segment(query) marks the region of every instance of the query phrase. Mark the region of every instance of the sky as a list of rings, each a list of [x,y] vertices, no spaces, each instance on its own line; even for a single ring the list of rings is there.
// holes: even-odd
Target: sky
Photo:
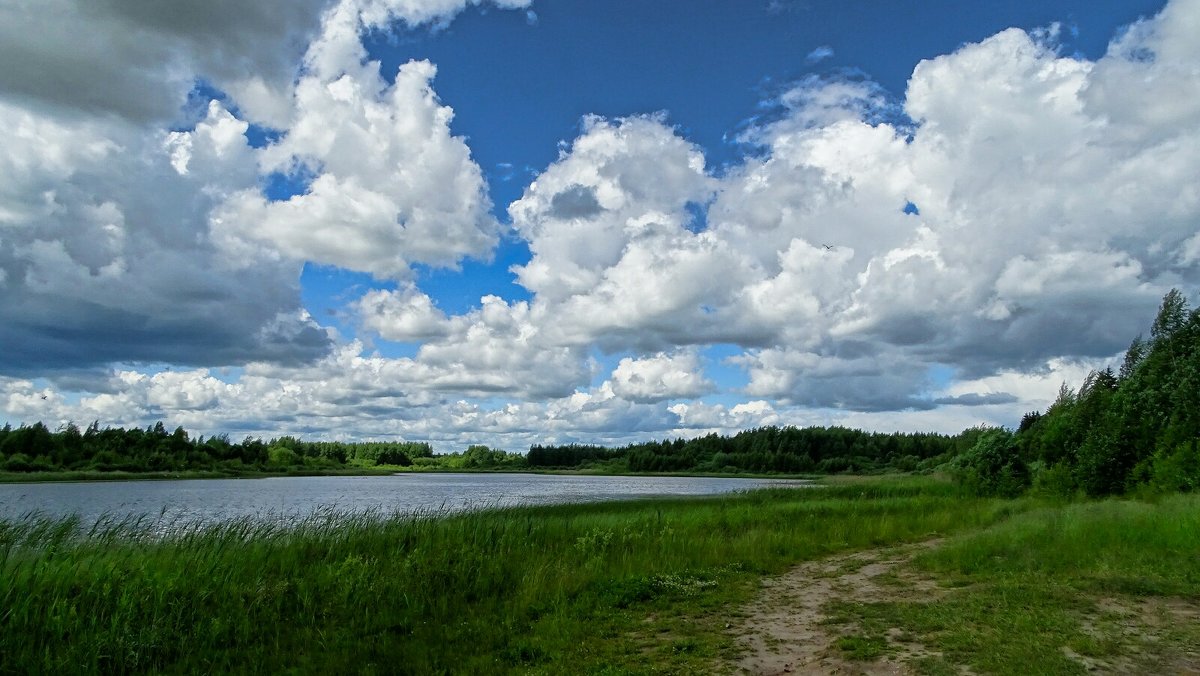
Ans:
[[[957,431],[980,424],[1012,426],[1094,369],[1114,365],[1172,287],[1195,302],[1200,260],[1200,0],[905,1],[647,0],[183,0],[171,4],[109,0],[9,0],[0,9],[0,261],[0,422],[144,427],[159,421],[205,435],[428,441],[444,453],[478,443],[521,452],[534,443],[625,443],[775,425],[838,425],[880,431]]]

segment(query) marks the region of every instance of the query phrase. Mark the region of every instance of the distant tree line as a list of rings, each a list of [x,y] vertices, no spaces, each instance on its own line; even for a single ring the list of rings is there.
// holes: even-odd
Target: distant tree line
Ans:
[[[650,441],[613,449],[589,445],[532,446],[527,457],[529,467],[570,468],[601,466],[638,472],[667,472],[840,473],[844,472],[911,471],[937,466],[974,444],[981,430],[975,429],[953,436],[931,433],[887,433],[867,432],[840,427],[771,427],[743,431],[732,436],[712,434],[688,440]]]
[[[384,465],[410,466],[416,458],[432,457],[434,449],[427,443],[403,442],[310,442],[287,436],[265,441],[250,436],[237,443],[231,442],[227,435],[191,438],[181,426],[168,433],[162,422],[147,428],[100,428],[97,422],[82,430],[72,423],[52,431],[40,422],[28,426],[0,428],[0,471],[15,472],[62,471],[137,472],[220,471],[274,471],[293,468],[326,469],[344,468],[349,464],[361,466]]]
[[[265,441],[250,436],[235,444],[225,435],[191,437],[181,426],[169,432],[161,422],[146,428],[100,428],[97,422],[82,430],[70,423],[52,431],[40,422],[28,426],[0,428],[0,472],[97,471],[101,472],[274,471],[297,468],[314,470],[386,465],[424,469],[567,469],[592,468],[615,472],[837,473],[841,472],[910,471],[936,467],[971,447],[983,430],[973,429],[959,435],[870,433],[839,427],[823,428],[765,427],[727,436],[713,434],[689,440],[651,441],[615,448],[592,445],[533,445],[525,455],[473,444],[463,452],[437,455],[430,444],[421,442],[363,442],[305,441],[289,435]]]
[[[0,428],[0,472],[66,471],[135,472],[323,470],[359,466],[412,466],[419,469],[590,469],[609,472],[848,473],[950,470],[972,494],[1014,496],[1029,490],[1064,495],[1106,496],[1141,491],[1190,491],[1200,489],[1200,309],[1190,310],[1182,293],[1173,289],[1164,299],[1147,339],[1135,338],[1117,372],[1107,369],[1090,373],[1076,391],[1064,384],[1055,402],[1046,410],[1027,413],[1016,429],[975,427],[956,434],[867,432],[840,427],[762,427],[727,436],[712,434],[696,438],[641,442],[615,448],[592,445],[533,445],[525,455],[474,444],[462,453],[435,455],[428,442],[310,442],[287,436],[265,441],[249,437],[235,444],[225,435],[191,438],[181,426],[169,432],[161,422],[145,429],[100,428],[97,422],[82,430],[70,423],[52,431],[43,424]]]
[[[1027,413],[1016,430],[990,429],[972,447],[952,464],[961,481],[974,492],[986,495],[1016,495],[1031,488],[1052,494],[1102,496],[1136,492],[1194,491],[1200,486],[1200,309],[1189,310],[1183,294],[1174,289],[1165,296],[1147,339],[1139,336],[1131,344],[1117,373],[1109,369],[1091,372],[1076,391],[1064,384],[1055,402],[1044,412]]]

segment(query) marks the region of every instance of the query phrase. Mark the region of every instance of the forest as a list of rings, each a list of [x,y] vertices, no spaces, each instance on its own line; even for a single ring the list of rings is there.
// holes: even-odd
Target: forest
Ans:
[[[1116,373],[1109,369],[1091,372],[1076,390],[1064,384],[1055,402],[1044,412],[1027,413],[1015,431],[1001,428],[987,430],[967,452],[953,460],[951,467],[964,485],[979,495],[1013,496],[1032,488],[1051,494],[1103,496],[1145,491],[1158,492],[1192,491],[1200,487],[1200,309],[1189,309],[1182,293],[1174,289],[1165,296],[1147,338],[1135,337]]]
[[[1044,411],[1027,412],[1015,429],[977,426],[953,436],[933,434],[880,434],[841,428],[762,428],[727,437],[711,435],[695,439],[642,443],[616,449],[587,446],[533,446],[528,455],[529,466],[572,467],[606,463],[633,471],[724,472],[869,473],[883,471],[950,472],[971,494],[1013,497],[1032,489],[1044,494],[1102,496],[1148,491],[1155,492],[1193,491],[1200,487],[1200,309],[1189,309],[1182,292],[1172,289],[1164,298],[1148,335],[1133,339],[1118,370],[1093,370],[1075,390],[1064,382],[1056,400]]]
[[[350,466],[411,465],[416,459],[432,457],[434,451],[429,444],[414,442],[369,442],[355,443],[304,441],[288,436],[265,441],[251,436],[235,444],[225,435],[191,437],[181,426],[169,432],[161,422],[149,428],[100,428],[98,421],[83,430],[69,423],[53,432],[40,422],[14,429],[7,425],[0,430],[0,470],[13,473],[70,471],[131,473],[200,471],[232,473],[277,471],[292,468],[304,468],[315,471],[339,469]]]
[[[642,442],[614,448],[591,445],[533,445],[525,455],[472,444],[466,451],[437,455],[429,443],[305,441],[289,436],[266,440],[250,437],[234,444],[226,435],[192,437],[180,426],[169,432],[161,422],[147,429],[100,428],[98,421],[82,430],[70,423],[52,431],[42,423],[0,430],[0,470],[9,474],[61,472],[122,473],[205,471],[231,474],[297,470],[319,472],[378,466],[419,470],[565,470],[610,473],[676,472],[681,473],[721,473],[856,474],[891,472],[944,472],[953,475],[968,491],[981,496],[1015,496],[1031,489],[1048,494],[1102,496],[1141,491],[1192,491],[1200,485],[1200,309],[1189,309],[1183,294],[1174,289],[1165,296],[1147,337],[1134,338],[1118,370],[1093,370],[1075,390],[1064,383],[1056,400],[1044,411],[1028,412],[1014,429],[976,426],[957,434],[868,432],[840,427],[762,427],[727,436],[712,434],[695,438]]]
[[[607,467],[635,472],[804,473],[871,473],[885,470],[910,471],[933,469],[971,447],[984,430],[975,428],[954,436],[929,433],[889,433],[866,432],[840,427],[762,427],[727,436],[712,434],[688,440],[680,439],[639,443],[613,449],[582,445],[551,446],[533,445],[526,456],[529,467]]]

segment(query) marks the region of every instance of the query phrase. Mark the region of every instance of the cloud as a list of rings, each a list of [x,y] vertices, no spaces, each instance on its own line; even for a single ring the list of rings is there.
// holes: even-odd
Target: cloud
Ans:
[[[401,342],[424,341],[447,337],[450,331],[450,323],[445,314],[435,306],[433,300],[410,284],[399,291],[374,290],[367,293],[355,303],[356,309],[362,319],[364,328],[375,332],[388,340]]]
[[[590,382],[592,371],[585,347],[559,344],[549,340],[544,326],[548,323],[539,310],[524,302],[509,303],[496,296],[483,296],[480,308],[467,314],[448,318],[434,307],[428,296],[411,286],[395,292],[370,291],[355,304],[362,326],[388,340],[399,341],[424,340],[414,359],[405,362],[420,379],[420,387],[463,395],[487,397],[505,395],[539,400],[567,396]]]
[[[263,247],[290,257],[372,273],[381,278],[406,278],[412,262],[452,267],[462,256],[486,257],[498,239],[498,225],[489,212],[491,205],[481,173],[464,141],[450,134],[451,109],[440,104],[429,83],[437,71],[428,61],[412,61],[401,66],[392,85],[384,83],[374,62],[323,78],[306,76],[296,87],[295,122],[284,138],[261,153],[265,170],[289,172],[305,166],[315,174],[306,192],[281,201],[269,201],[256,187],[234,194],[214,216],[213,226],[229,254],[248,266],[260,258]]]
[[[678,233],[682,228],[686,203],[705,200],[711,188],[700,149],[680,139],[657,117],[635,117],[613,122],[592,116],[584,121],[584,132],[555,164],[545,170],[508,209],[515,230],[528,241],[533,257],[529,263],[514,270],[521,284],[550,302],[594,289],[604,270],[618,263],[627,245],[635,238]]]
[[[213,434],[234,431],[267,436],[302,434],[315,438],[354,439],[397,437],[435,441],[441,451],[459,450],[474,442],[522,451],[534,442],[569,443],[587,440],[623,443],[675,426],[679,419],[662,405],[637,403],[616,396],[609,385],[577,391],[539,403],[527,401],[488,406],[442,392],[440,376],[455,377],[461,373],[409,359],[392,359],[364,353],[361,342],[342,345],[325,358],[304,367],[289,367],[255,362],[231,379],[209,369],[178,370],[147,374],[132,370],[111,371],[106,392],[67,397],[53,387],[38,387],[28,380],[0,377],[0,406],[17,420],[43,420],[50,424],[98,420],[107,425],[142,426],[161,420],[184,427],[194,434]]]
[[[833,48],[827,45],[823,45],[815,48],[805,56],[805,62],[811,65],[815,64],[833,57],[834,56],[834,52]]]
[[[720,172],[661,114],[611,119],[592,117],[508,209],[515,235],[527,243],[532,257],[512,270],[532,298],[518,302],[487,295],[475,311],[447,316],[408,272],[413,262],[452,266],[466,256],[487,257],[499,234],[466,143],[448,133],[451,110],[432,91],[433,65],[411,61],[392,85],[368,59],[358,36],[364,26],[401,15],[435,25],[465,2],[419,4],[344,3],[327,10],[294,85],[262,94],[285,110],[285,134],[265,151],[244,144],[245,123],[223,104],[210,105],[197,129],[171,134],[84,112],[103,108],[73,102],[73,115],[43,113],[63,104],[14,86],[4,91],[0,120],[11,132],[0,189],[0,307],[11,375],[61,367],[61,384],[11,378],[1,380],[4,411],[15,419],[98,419],[141,424],[160,416],[199,430],[254,429],[335,437],[403,436],[449,444],[478,439],[517,449],[531,442],[613,441],[773,424],[841,424],[879,429],[956,431],[979,422],[1014,424],[1023,412],[1048,405],[1063,382],[1078,383],[1090,368],[1107,365],[1150,322],[1156,302],[1169,287],[1193,288],[1200,280],[1196,226],[1200,219],[1200,54],[1195,39],[1200,3],[1178,0],[1121,33],[1099,61],[1060,55],[1053,31],[1006,31],[917,65],[902,96],[894,97],[868,81],[808,76],[783,93],[739,137],[753,152]],[[384,339],[422,343],[412,357],[390,359],[366,352],[360,342],[336,343],[299,309],[296,277],[302,260],[320,261],[396,279],[395,288],[366,292],[354,307],[362,328]],[[717,342],[741,348],[728,362],[747,374],[746,386],[712,404],[700,348]],[[165,376],[122,366],[93,391],[71,393],[107,362],[149,360],[211,365],[251,362],[239,377],[201,368]],[[311,174],[308,190],[289,201],[270,204],[256,189],[265,172]],[[591,354],[627,354],[605,381]]]
[[[412,263],[451,267],[466,255],[485,259],[497,242],[499,226],[490,213],[491,206],[483,176],[464,140],[451,134],[452,108],[441,104],[431,85],[437,68],[427,60],[402,63],[390,84],[381,74],[379,61],[369,61],[359,35],[363,29],[399,20],[420,24],[448,16],[466,4],[461,2],[398,3],[387,0],[346,0],[324,14],[320,36],[310,44],[304,58],[305,73],[293,87],[291,122],[284,136],[261,152],[260,165],[265,172],[312,176],[306,191],[282,201],[270,201],[257,189],[248,189],[231,196],[212,219],[212,225],[227,253],[248,266],[261,257],[264,249],[294,258],[372,273],[379,278],[408,278]]]
[[[969,393],[950,397],[941,397],[933,400],[932,403],[938,405],[963,406],[978,406],[1015,403],[1019,400],[1013,395],[1008,393]]]
[[[771,403],[763,400],[752,400],[731,406],[698,402],[673,404],[668,409],[678,417],[678,426],[673,432],[682,438],[690,438],[711,433],[725,434],[751,428],[783,424],[804,425],[803,418],[778,411]]]
[[[77,3],[53,0],[50,7],[8,6],[4,46],[13,57],[0,79],[0,121],[9,132],[0,162],[7,180],[0,188],[0,309],[5,315],[0,373],[27,374],[97,368],[116,362],[161,362],[192,365],[223,365],[258,360],[297,365],[326,355],[332,340],[300,305],[299,274],[305,261],[334,264],[384,277],[407,278],[412,262],[453,266],[464,256],[487,257],[498,238],[483,180],[464,142],[448,132],[452,111],[440,104],[430,84],[436,69],[426,61],[404,64],[390,85],[379,74],[377,62],[364,63],[360,32],[399,21],[411,26],[442,22],[474,1],[345,0],[336,5],[259,3],[248,9],[234,3],[175,3],[168,12],[155,3]],[[209,101],[191,128],[167,132],[154,124],[179,112],[182,96],[199,78],[234,84],[251,75],[261,83],[287,82],[270,104],[287,110],[282,136],[265,149],[250,148],[246,135],[250,123],[229,103]],[[309,190],[285,202],[269,202],[262,194],[262,184],[269,173],[312,174]],[[302,54],[305,74],[292,84]],[[498,5],[514,8],[528,3],[506,0]]]
[[[740,322],[741,309],[732,301],[745,280],[740,278],[746,263],[739,246],[696,230],[689,206],[704,205],[711,199],[717,181],[707,173],[701,149],[679,137],[658,115],[617,119],[587,118],[583,132],[568,150],[527,188],[522,198],[508,207],[515,230],[527,240],[533,257],[527,264],[513,268],[519,283],[535,293],[535,315],[555,318],[546,328],[550,340],[569,345],[600,344],[604,349],[655,352],[673,346],[752,338],[754,328]]]
[[[769,398],[791,405],[820,408],[867,411],[879,411],[930,408],[931,403],[920,395],[928,388],[926,365],[914,360],[904,359],[894,351],[882,352],[875,345],[846,345],[841,347],[845,354],[807,352],[784,347],[753,351],[732,359],[747,369],[751,379],[744,390],[749,396]]]
[[[616,395],[631,401],[644,403],[683,398],[697,398],[714,391],[714,384],[704,377],[697,353],[693,349],[672,354],[661,353],[641,359],[622,358],[612,374],[612,389]]]
[[[604,210],[597,199],[593,188],[580,185],[573,185],[554,195],[551,200],[549,214],[552,218],[560,220],[587,219],[601,214]]]
[[[215,2],[188,1],[175,3],[57,0],[17,1],[0,8],[0,59],[8,65],[0,73],[0,91],[8,98],[28,103],[36,110],[49,108],[93,114],[115,113],[135,122],[173,119],[197,76],[216,82],[234,82],[254,75],[270,82],[289,81],[309,35],[316,31],[325,0],[269,1],[247,4],[222,0]]]
[[[243,111],[254,120],[286,127],[287,111],[278,101],[287,97],[306,47],[322,31],[322,16],[335,8],[333,0],[263,0],[248,4],[231,0],[181,0],[169,3],[110,0],[15,0],[0,7],[0,68],[0,94],[39,111],[53,110],[102,115],[115,114],[137,123],[172,120],[198,78],[233,94]],[[443,26],[465,7],[482,4],[480,0],[341,0],[335,6],[355,16],[355,31],[370,28],[389,29],[395,21],[411,27],[426,25]],[[512,9],[527,7],[528,0],[497,0],[496,6]]]
[[[736,360],[751,376],[745,394],[800,405],[878,412],[934,408],[925,374],[936,364],[955,364],[965,378],[1037,366],[1057,357],[1099,358],[1121,348],[1146,325],[1164,290],[1198,279],[1191,258],[1200,198],[1190,177],[1200,170],[1200,113],[1189,103],[1158,95],[1139,100],[1136,111],[1102,92],[1169,82],[1186,92],[1197,85],[1196,50],[1183,35],[1198,13],[1195,3],[1176,2],[1159,16],[1129,28],[1098,63],[1058,55],[1052,30],[1030,34],[1013,29],[916,66],[904,99],[895,102],[871,82],[808,77],[775,99],[776,112],[746,130],[742,138],[762,150],[717,178],[704,169],[703,157],[660,118],[590,119],[580,136],[509,209],[516,229],[529,241],[534,259],[517,270],[519,282],[535,293],[534,316],[555,317],[554,341],[650,353],[726,340],[749,350]],[[707,205],[704,230],[688,228],[688,202]],[[651,156],[661,176],[651,183],[634,179]]]
[[[185,364],[234,363],[256,358],[294,363],[317,358],[328,349],[329,338],[299,306],[297,265],[264,258],[254,267],[231,268],[207,232],[204,216],[229,190],[254,180],[255,173],[243,132],[246,126],[216,102],[192,132],[147,137],[140,129],[118,121],[63,122],[33,114],[0,101],[0,124],[10,131],[1,163],[6,180],[0,187],[0,219],[5,233],[0,243],[0,311],[6,319],[0,325],[0,372],[27,373],[102,366],[115,361],[158,361]]]

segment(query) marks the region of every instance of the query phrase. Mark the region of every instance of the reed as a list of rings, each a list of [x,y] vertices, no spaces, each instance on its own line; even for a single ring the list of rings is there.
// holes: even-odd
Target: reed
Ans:
[[[992,523],[1012,507],[1006,502],[958,498],[953,487],[928,478],[802,490],[773,489],[723,497],[481,510],[462,514],[317,513],[286,526],[244,519],[218,524],[162,523],[161,518],[102,519],[90,524],[32,514],[0,523],[0,671],[13,673],[299,671],[431,672],[576,671],[609,665],[644,666],[641,619],[651,614],[693,619],[747,597],[755,579],[801,560],[847,549],[911,540]],[[683,652],[669,655],[672,665],[701,664],[729,646],[693,621]]]
[[[981,673],[1078,673],[1088,659],[1115,669],[1170,670],[1184,663],[1170,662],[1200,641],[1200,627],[1164,616],[1152,635],[1131,634],[1134,620],[1111,609],[1195,607],[1200,598],[1200,496],[1177,495],[1151,502],[1117,501],[1070,503],[972,498],[934,477],[843,480],[816,489],[769,489],[727,496],[400,515],[319,511],[295,522],[164,523],[163,515],[101,519],[94,523],[31,514],[0,522],[0,673],[277,672],[306,673],[699,673],[711,671],[736,652],[726,626],[765,575],[833,553],[947,536],[945,543],[919,556],[913,564],[950,590],[940,597],[847,604],[826,609],[858,628],[836,645],[863,660],[890,651],[889,632],[898,628],[938,653],[915,666],[930,673],[955,672],[964,664]]]

